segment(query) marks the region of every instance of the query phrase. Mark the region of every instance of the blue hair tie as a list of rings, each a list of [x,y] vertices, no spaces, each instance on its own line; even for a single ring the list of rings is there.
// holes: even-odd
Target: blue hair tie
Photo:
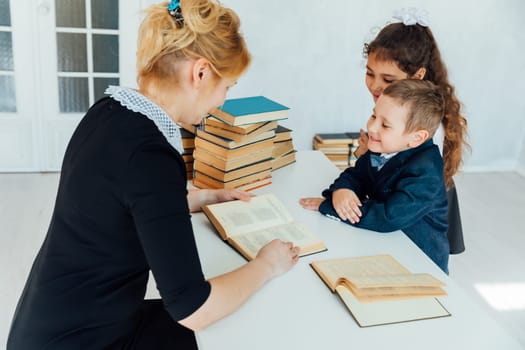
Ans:
[[[167,7],[169,14],[174,18],[176,22],[182,24],[184,20],[183,16],[182,15],[182,11],[180,5],[180,1],[178,0],[170,0]]]

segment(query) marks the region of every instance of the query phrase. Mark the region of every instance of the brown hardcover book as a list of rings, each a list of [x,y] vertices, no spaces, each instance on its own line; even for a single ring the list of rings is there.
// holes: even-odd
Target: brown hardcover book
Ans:
[[[318,238],[303,224],[295,221],[281,201],[274,194],[264,194],[252,198],[247,202],[239,200],[208,205],[203,207],[202,209],[219,234],[222,239],[228,243],[248,260],[252,260],[262,246],[274,239],[280,239],[284,241],[290,241],[301,248],[299,255],[302,256],[327,250],[325,244]],[[244,220],[237,220],[240,216]]]
[[[450,316],[450,314],[435,297],[447,295],[443,289],[444,283],[428,274],[413,274],[390,255],[377,255],[372,256],[333,259],[313,262],[310,265],[331,291],[337,293],[354,318],[361,327],[417,320],[421,319]]]
[[[236,158],[243,156],[246,156],[264,149],[268,148],[273,151],[273,140],[271,139],[264,140],[252,143],[235,148],[229,149],[213,143],[207,140],[197,137],[195,140],[195,148],[201,148],[209,152],[221,157],[225,159]]]
[[[289,153],[294,150],[293,141],[291,140],[287,140],[289,141],[274,142],[274,147],[272,152],[272,156],[273,158],[277,158],[281,156]]]
[[[273,159],[271,165],[272,163],[272,171],[274,171],[283,167],[290,164],[294,163],[296,160],[295,150],[293,150],[287,154],[284,155]]]
[[[275,130],[276,135],[275,136],[274,142],[278,142],[291,140],[292,139],[291,132],[292,134],[292,130],[281,125],[278,125],[276,129]]]
[[[269,177],[262,179],[251,182],[247,184],[236,187],[236,189],[246,191],[251,191],[270,184],[272,183],[271,178],[272,177]],[[218,189],[218,187],[214,187],[213,185],[200,181],[200,179],[193,178],[192,182],[195,187],[202,189]]]
[[[341,165],[348,165],[349,155],[345,154],[331,154],[325,153],[325,156],[333,162],[336,163],[341,163]]]
[[[271,176],[271,168],[259,172],[250,174],[245,176],[228,181],[222,181],[214,178],[206,174],[196,171],[194,173],[194,178],[198,179],[198,180],[216,188],[224,188],[233,189],[253,182],[267,177]]]
[[[194,135],[195,134],[197,129],[200,126],[198,125],[189,124],[185,123],[179,123],[181,122],[177,123],[181,128],[181,134],[184,135],[183,133],[184,131]]]
[[[218,120],[215,122],[211,122],[213,118],[209,118],[210,122],[204,125],[204,130],[212,134],[226,138],[236,141],[241,141],[250,135],[252,136],[257,134],[266,132],[271,130],[275,131],[278,125],[277,121],[255,124],[253,125],[258,125],[258,127],[251,130],[243,130],[239,131],[240,126],[230,126]]]
[[[193,149],[194,147],[194,143],[195,135],[186,130],[181,128],[180,130],[182,142],[182,145],[185,150],[188,149]]]
[[[316,150],[322,151],[323,153],[332,154],[347,154],[347,156],[350,152],[350,148],[348,144],[341,143],[333,144],[323,144],[318,141],[319,140],[314,139],[313,142],[313,149]]]
[[[220,181],[225,182],[231,181],[252,174],[259,173],[259,172],[272,169],[272,159],[267,159],[262,161],[244,166],[233,170],[228,171],[224,171],[216,168],[199,160],[195,160],[194,165],[194,169],[199,172],[209,176]]]
[[[223,171],[230,171],[251,164],[259,162],[264,160],[271,159],[272,149],[270,148],[265,148],[256,152],[246,155],[240,157],[228,158],[221,157],[215,154],[211,153],[199,148],[195,148],[193,155],[194,159],[199,160],[202,162],[212,166]]]
[[[193,162],[194,158],[193,157],[193,150],[192,148],[191,153],[186,153],[182,154],[182,157],[185,163],[188,163]]]
[[[273,126],[269,129],[275,129],[279,123],[276,121],[268,121],[257,123],[236,126],[228,124],[212,116],[210,116],[205,119],[205,123],[204,127],[206,130],[206,125],[227,130],[233,132],[240,134],[248,134],[254,132],[260,128],[266,125]]]
[[[360,135],[358,132],[347,132],[343,133],[319,133],[314,136],[314,139],[323,144],[352,144],[355,140],[359,139]]]
[[[197,130],[197,137],[199,137],[209,141],[226,148],[231,149],[268,139],[272,139],[276,136],[274,130],[265,131],[261,133],[244,135],[243,137],[236,140],[225,138],[204,130]]]

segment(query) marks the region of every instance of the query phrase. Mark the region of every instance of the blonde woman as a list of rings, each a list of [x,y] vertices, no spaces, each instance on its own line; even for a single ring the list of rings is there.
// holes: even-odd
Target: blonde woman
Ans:
[[[229,89],[248,66],[251,58],[239,29],[239,20],[234,12],[211,0],[181,0],[150,7],[140,28],[137,64],[139,90],[116,87],[109,88],[110,96],[98,101],[86,114],[72,137],[65,155],[55,208],[46,239],[36,259],[15,313],[6,349],[196,349],[193,331],[200,330],[234,311],[268,280],[289,270],[297,261],[298,248],[289,243],[276,240],[263,247],[255,259],[236,270],[209,280],[204,279],[195,243],[189,213],[207,203],[237,199],[249,200],[249,195],[240,191],[225,190],[188,192],[178,122],[197,124],[213,108],[222,104]],[[162,300],[144,300],[149,271],[153,272]]]

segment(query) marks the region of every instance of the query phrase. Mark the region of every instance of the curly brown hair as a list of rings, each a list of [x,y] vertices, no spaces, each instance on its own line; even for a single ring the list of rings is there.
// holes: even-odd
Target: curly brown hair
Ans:
[[[444,177],[448,189],[453,186],[452,178],[460,169],[464,147],[470,148],[467,142],[467,121],[461,113],[461,104],[455,93],[455,88],[449,81],[446,67],[443,61],[435,39],[430,28],[419,25],[405,25],[401,23],[391,23],[383,28],[372,42],[364,45],[364,53],[365,57],[374,52],[378,60],[395,62],[399,68],[411,77],[421,68],[426,68],[426,73],[423,79],[432,82],[441,88],[445,98],[445,115],[442,122],[444,127],[445,136],[443,145]]]

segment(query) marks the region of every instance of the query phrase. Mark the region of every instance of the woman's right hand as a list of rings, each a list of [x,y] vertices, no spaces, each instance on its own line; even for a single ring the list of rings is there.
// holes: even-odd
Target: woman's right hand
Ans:
[[[260,249],[255,259],[265,263],[271,270],[271,277],[276,277],[290,270],[298,261],[298,256],[300,249],[299,247],[295,246],[290,242],[284,242],[278,239],[274,239]]]

